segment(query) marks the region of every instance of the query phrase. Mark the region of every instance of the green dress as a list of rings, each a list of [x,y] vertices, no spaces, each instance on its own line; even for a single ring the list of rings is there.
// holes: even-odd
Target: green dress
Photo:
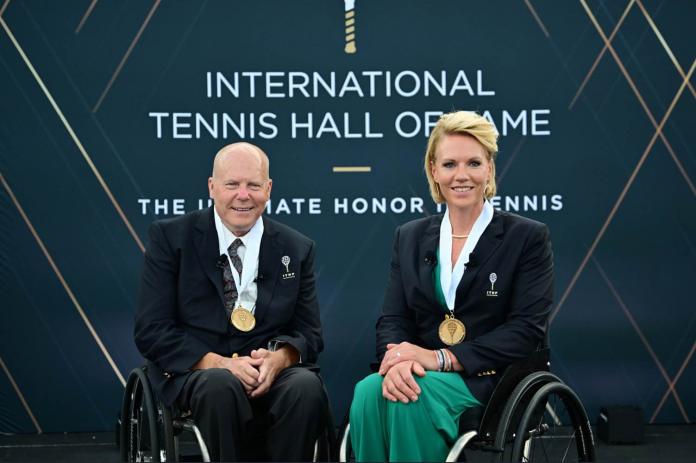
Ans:
[[[375,372],[356,384],[353,400],[350,411],[350,436],[355,455],[357,461],[444,461],[451,447],[458,436],[460,416],[465,410],[482,404],[471,393],[460,373],[428,371],[424,377],[413,376],[422,392],[416,402],[403,403],[389,401],[382,396],[382,385],[383,377]],[[446,304],[440,283],[440,267],[438,263],[433,272],[433,281],[438,302],[446,313]]]

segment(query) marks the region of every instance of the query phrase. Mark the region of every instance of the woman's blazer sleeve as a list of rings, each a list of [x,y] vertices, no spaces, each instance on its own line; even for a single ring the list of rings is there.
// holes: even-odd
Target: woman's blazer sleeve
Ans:
[[[407,305],[401,269],[401,255],[400,244],[402,227],[398,227],[395,232],[393,248],[390,266],[390,273],[381,315],[376,325],[377,337],[377,357],[380,361],[384,355],[388,343],[397,343],[414,340],[415,325],[412,314]]]

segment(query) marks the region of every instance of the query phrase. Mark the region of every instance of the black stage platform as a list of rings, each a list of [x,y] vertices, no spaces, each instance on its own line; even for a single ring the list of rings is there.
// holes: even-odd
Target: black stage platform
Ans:
[[[115,463],[119,461],[119,454],[113,433],[72,433],[70,434],[13,435],[0,435],[0,462],[92,462]],[[696,461],[696,425],[652,425],[645,428],[645,443],[640,445],[608,445],[596,439],[598,462],[645,463],[667,462],[674,463],[691,463]]]

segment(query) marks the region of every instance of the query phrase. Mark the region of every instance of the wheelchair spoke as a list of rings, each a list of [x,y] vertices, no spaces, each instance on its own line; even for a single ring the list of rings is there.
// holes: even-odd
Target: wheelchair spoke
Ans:
[[[575,443],[575,433],[571,425],[571,421],[563,402],[556,394],[549,396],[542,409],[538,411],[538,420],[530,434],[529,449],[526,453],[527,461],[548,461],[562,462],[577,461],[577,455],[569,455],[569,450]]]
[[[537,391],[527,407],[517,428],[517,433],[523,433],[525,441],[521,442],[522,436],[516,439],[513,451],[513,460],[535,461],[574,462],[592,460],[594,456],[593,449],[587,449],[592,446],[591,438],[585,428],[589,429],[585,412],[575,394],[564,383],[551,383],[544,386]]]

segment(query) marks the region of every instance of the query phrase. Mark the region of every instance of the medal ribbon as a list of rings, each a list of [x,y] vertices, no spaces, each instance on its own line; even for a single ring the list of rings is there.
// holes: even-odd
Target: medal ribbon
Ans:
[[[451,263],[452,245],[452,228],[449,216],[449,208],[445,213],[441,224],[440,231],[439,254],[440,258],[437,262],[441,265],[440,282],[441,288],[446,301],[447,307],[453,317],[455,304],[456,292],[457,288],[460,283],[469,260],[470,253],[472,252],[486,228],[492,220],[494,210],[490,202],[486,200],[483,205],[482,211],[474,224],[453,268]]]

